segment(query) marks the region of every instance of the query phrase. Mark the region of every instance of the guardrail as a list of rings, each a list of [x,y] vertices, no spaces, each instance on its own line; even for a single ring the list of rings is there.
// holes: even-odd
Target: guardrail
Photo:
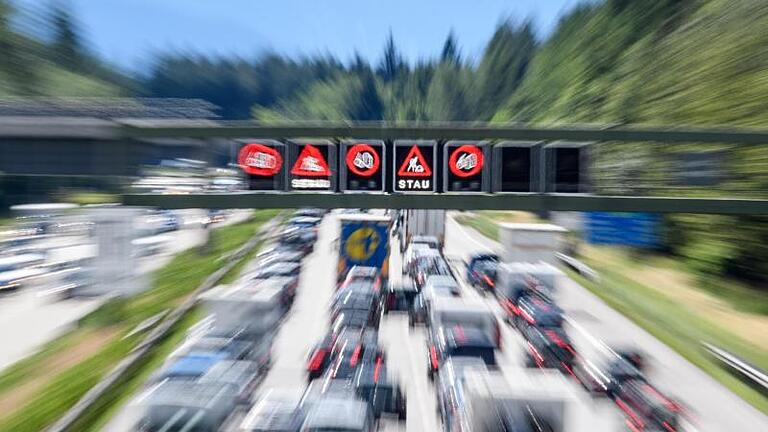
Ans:
[[[718,360],[737,372],[752,383],[759,387],[761,387],[764,392],[768,392],[768,374],[760,370],[734,355],[722,349],[703,341],[702,344],[707,351]]]
[[[568,267],[571,268],[586,278],[595,282],[599,282],[600,278],[599,274],[593,269],[579,260],[571,256],[561,253],[556,253],[555,256]]]
[[[165,338],[169,332],[197,303],[199,295],[215,286],[231,269],[235,267],[241,258],[251,250],[256,247],[263,238],[270,233],[280,216],[279,214],[268,223],[264,224],[252,238],[232,255],[225,265],[206,278],[187,300],[169,313],[167,317],[144,338],[124,359],[93,387],[55,423],[46,429],[49,432],[64,432],[70,430],[73,426],[95,403],[102,396],[134,367],[149,354],[151,349]]]

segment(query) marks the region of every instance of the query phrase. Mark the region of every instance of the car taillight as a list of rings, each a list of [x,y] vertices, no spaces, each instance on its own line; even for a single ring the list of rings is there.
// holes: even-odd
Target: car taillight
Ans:
[[[678,430],[667,422],[665,420],[662,424],[662,425],[664,428],[666,430],[670,432],[675,432]]]
[[[430,357],[431,365],[433,370],[437,370],[438,368],[438,360],[436,348],[433,344],[430,348]]]
[[[350,365],[351,367],[355,367],[357,365],[361,351],[362,347],[361,345],[358,345],[354,350],[352,355],[350,359]]]
[[[382,365],[382,357],[377,357],[374,372],[374,383],[378,383],[380,372]]]
[[[315,352],[311,358],[308,366],[308,370],[313,372],[319,370],[324,360],[326,354],[326,350],[320,349]]]
[[[519,315],[519,310],[516,306],[513,301],[509,300],[505,300],[504,302],[504,306],[506,310],[515,315]]]
[[[483,278],[491,288],[494,288],[495,284],[494,283],[487,275],[483,275]]]

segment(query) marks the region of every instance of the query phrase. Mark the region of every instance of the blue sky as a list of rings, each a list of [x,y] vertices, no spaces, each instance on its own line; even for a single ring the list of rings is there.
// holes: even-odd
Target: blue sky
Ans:
[[[450,30],[455,31],[464,56],[478,57],[501,17],[533,18],[540,36],[546,36],[556,24],[558,17],[576,4],[576,0],[272,0],[69,0],[91,48],[108,61],[126,69],[136,71],[146,70],[154,53],[170,50],[226,55],[233,54],[249,57],[265,50],[291,55],[329,53],[347,61],[357,49],[367,59],[377,63],[390,28],[400,49],[410,61],[437,55]],[[15,0],[20,5],[40,5],[41,0]]]

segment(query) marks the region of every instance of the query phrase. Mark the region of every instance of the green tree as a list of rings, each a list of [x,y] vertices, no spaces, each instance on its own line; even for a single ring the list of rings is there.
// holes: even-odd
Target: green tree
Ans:
[[[391,82],[401,75],[407,72],[407,66],[402,56],[397,49],[392,33],[390,32],[386,44],[383,58],[377,70],[378,73],[384,82]]]
[[[535,36],[530,22],[526,22],[519,26],[510,20],[500,23],[486,47],[479,65],[476,78],[475,105],[477,118],[489,120],[521,83],[525,75],[536,48]]]

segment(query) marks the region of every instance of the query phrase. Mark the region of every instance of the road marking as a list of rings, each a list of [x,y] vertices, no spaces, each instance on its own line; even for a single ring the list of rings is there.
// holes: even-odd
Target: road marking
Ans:
[[[484,250],[490,252],[494,252],[494,250],[476,239],[458,222],[451,216],[447,216],[447,220],[448,219],[456,225],[464,236],[480,247]]]

